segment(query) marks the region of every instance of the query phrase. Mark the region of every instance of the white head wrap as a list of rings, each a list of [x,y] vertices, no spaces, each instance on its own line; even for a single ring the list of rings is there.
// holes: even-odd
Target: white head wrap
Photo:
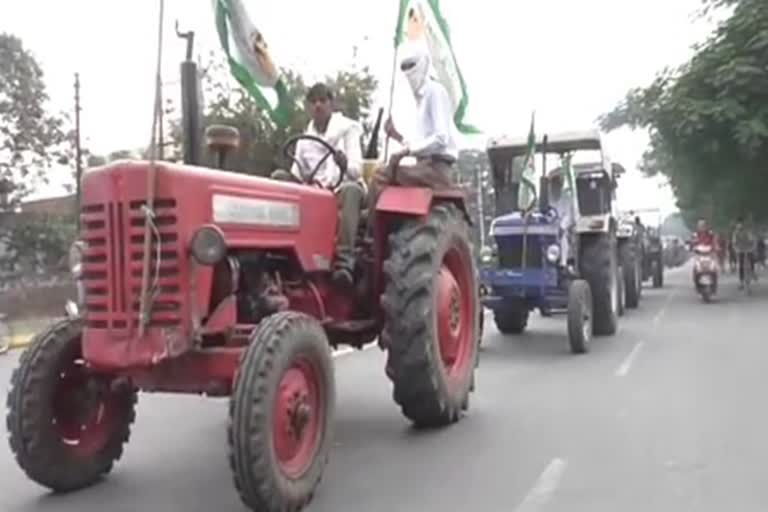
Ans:
[[[430,55],[422,45],[411,44],[407,49],[404,56],[401,61],[401,69],[404,73],[412,89],[414,94],[418,94],[426,83],[429,76],[431,61]]]

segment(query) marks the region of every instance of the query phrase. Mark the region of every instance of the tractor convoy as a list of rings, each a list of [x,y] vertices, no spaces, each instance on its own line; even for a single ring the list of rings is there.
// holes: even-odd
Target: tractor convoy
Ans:
[[[658,276],[661,271],[656,259],[655,245],[648,242],[633,221],[619,214],[615,203],[619,177],[625,173],[624,166],[610,161],[598,131],[546,135],[536,141],[534,154],[541,157],[543,173],[536,189],[537,195],[530,204],[520,205],[516,199],[521,196],[520,164],[530,151],[527,139],[491,138],[487,150],[493,174],[497,216],[492,222],[488,237],[490,244],[481,251],[482,304],[492,310],[497,329],[503,334],[520,334],[525,330],[531,310],[539,309],[545,317],[559,312],[566,315],[569,346],[573,353],[586,353],[593,336],[615,335],[625,308],[638,308],[643,281],[649,274],[654,274],[654,284],[660,283]],[[548,157],[558,157],[559,166],[547,172]],[[577,157],[585,162],[576,163]]]
[[[498,203],[509,202],[490,227],[492,246],[482,248],[482,268],[478,268],[470,235],[471,224],[462,190],[388,186],[363,218],[375,219],[373,239],[359,236],[355,288],[337,288],[330,278],[339,216],[333,191],[314,184],[316,169],[304,169],[305,183],[290,183],[204,167],[198,154],[200,117],[195,66],[189,59],[182,67],[185,139],[184,164],[161,161],[120,161],[86,171],[81,182],[81,232],[69,255],[79,297],[67,306],[67,317],[38,334],[22,355],[9,389],[7,423],[11,448],[21,469],[34,481],[59,493],[91,486],[112,470],[128,442],[140,392],[187,393],[229,399],[226,445],[235,487],[245,505],[255,511],[299,510],[312,500],[333,445],[336,389],[331,348],[344,345],[360,348],[375,341],[387,352],[385,374],[392,384],[392,398],[406,418],[419,427],[445,427],[459,420],[469,408],[477,364],[484,306],[491,309],[499,332],[521,334],[531,311],[566,312],[568,337],[573,353],[587,352],[592,336],[616,334],[623,306],[636,307],[643,279],[662,267],[654,252],[617,218],[613,196],[622,167],[607,160],[598,132],[546,136],[535,145],[545,168],[534,204],[519,208],[514,199],[520,181],[500,179],[495,185]],[[525,141],[493,139],[487,149],[496,176],[508,175],[525,151]],[[205,139],[220,168],[239,143],[238,131],[228,126],[210,126]],[[573,163],[573,156],[584,151],[598,153],[589,164]],[[560,166],[546,173],[547,157],[559,156]],[[323,140],[302,135],[285,145],[307,138],[324,145]]]

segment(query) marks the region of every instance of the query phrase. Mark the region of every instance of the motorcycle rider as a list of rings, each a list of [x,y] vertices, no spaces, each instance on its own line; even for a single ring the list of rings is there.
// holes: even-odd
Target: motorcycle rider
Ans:
[[[700,245],[707,245],[712,246],[713,250],[717,250],[717,238],[714,232],[709,228],[706,219],[699,219],[697,223],[697,229],[692,238],[691,242],[691,246]]]
[[[717,237],[714,232],[710,229],[706,220],[702,218],[698,220],[696,231],[689,242],[690,249],[693,250],[699,245],[710,246],[716,256],[718,248]],[[693,279],[696,284],[696,276],[694,268]]]
[[[737,256],[739,277],[739,290],[744,287],[746,270],[752,275],[754,275],[754,259],[756,248],[756,241],[751,231],[746,228],[743,217],[738,218],[732,237],[734,249]],[[748,265],[747,269],[744,268]]]

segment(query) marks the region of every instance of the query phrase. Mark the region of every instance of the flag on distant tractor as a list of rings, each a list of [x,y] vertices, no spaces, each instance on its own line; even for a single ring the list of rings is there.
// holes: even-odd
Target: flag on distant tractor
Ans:
[[[287,89],[278,69],[274,63],[263,35],[250,20],[241,0],[212,0],[217,31],[221,45],[227,57],[231,73],[238,82],[253,98],[259,107],[265,110],[276,125],[283,126],[289,124],[292,108]]]
[[[518,196],[518,204],[522,209],[527,210],[531,208],[536,196],[536,189],[535,180],[536,176],[535,161],[536,144],[535,125],[535,112],[532,113],[531,122],[527,143],[527,149],[522,171],[521,180]]]
[[[481,132],[464,121],[469,99],[466,84],[462,75],[452,47],[448,25],[441,12],[439,0],[400,0],[394,43],[396,49],[407,43],[425,44],[430,55],[436,78],[447,90],[453,104],[454,122],[459,131],[466,134],[476,134]]]

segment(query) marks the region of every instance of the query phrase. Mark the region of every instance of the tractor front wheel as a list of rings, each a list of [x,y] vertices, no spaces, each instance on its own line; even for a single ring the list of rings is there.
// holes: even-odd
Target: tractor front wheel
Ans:
[[[385,324],[381,337],[388,350],[387,374],[394,384],[393,397],[405,416],[418,427],[433,427],[446,425],[456,421],[467,407],[477,361],[479,325],[478,316],[479,301],[475,267],[468,225],[463,215],[453,204],[440,204],[433,207],[426,220],[417,219],[407,220],[390,237],[390,257],[385,263],[386,286],[382,304],[385,314]]]
[[[569,341],[571,351],[575,354],[582,354],[587,352],[593,333],[593,322],[592,297],[589,284],[584,280],[575,280],[570,285],[568,291],[568,308],[567,325]]]
[[[497,329],[503,334],[522,334],[527,326],[529,318],[529,311],[525,310],[507,309],[494,311],[494,319]]]
[[[111,471],[115,462],[121,457],[124,443],[129,439],[131,425],[135,417],[136,392],[132,388],[113,386],[112,378],[92,372],[83,361],[81,348],[82,324],[79,320],[62,320],[37,336],[21,356],[19,365],[13,373],[7,401],[7,427],[11,449],[18,463],[30,479],[56,492],[74,491],[96,483],[101,477]]]
[[[255,329],[236,376],[229,409],[228,443],[230,464],[241,500],[253,511],[299,511],[311,500],[327,462],[333,436],[333,413],[335,405],[335,388],[332,361],[326,334],[316,320],[304,314],[293,312],[281,312],[267,318]]]

